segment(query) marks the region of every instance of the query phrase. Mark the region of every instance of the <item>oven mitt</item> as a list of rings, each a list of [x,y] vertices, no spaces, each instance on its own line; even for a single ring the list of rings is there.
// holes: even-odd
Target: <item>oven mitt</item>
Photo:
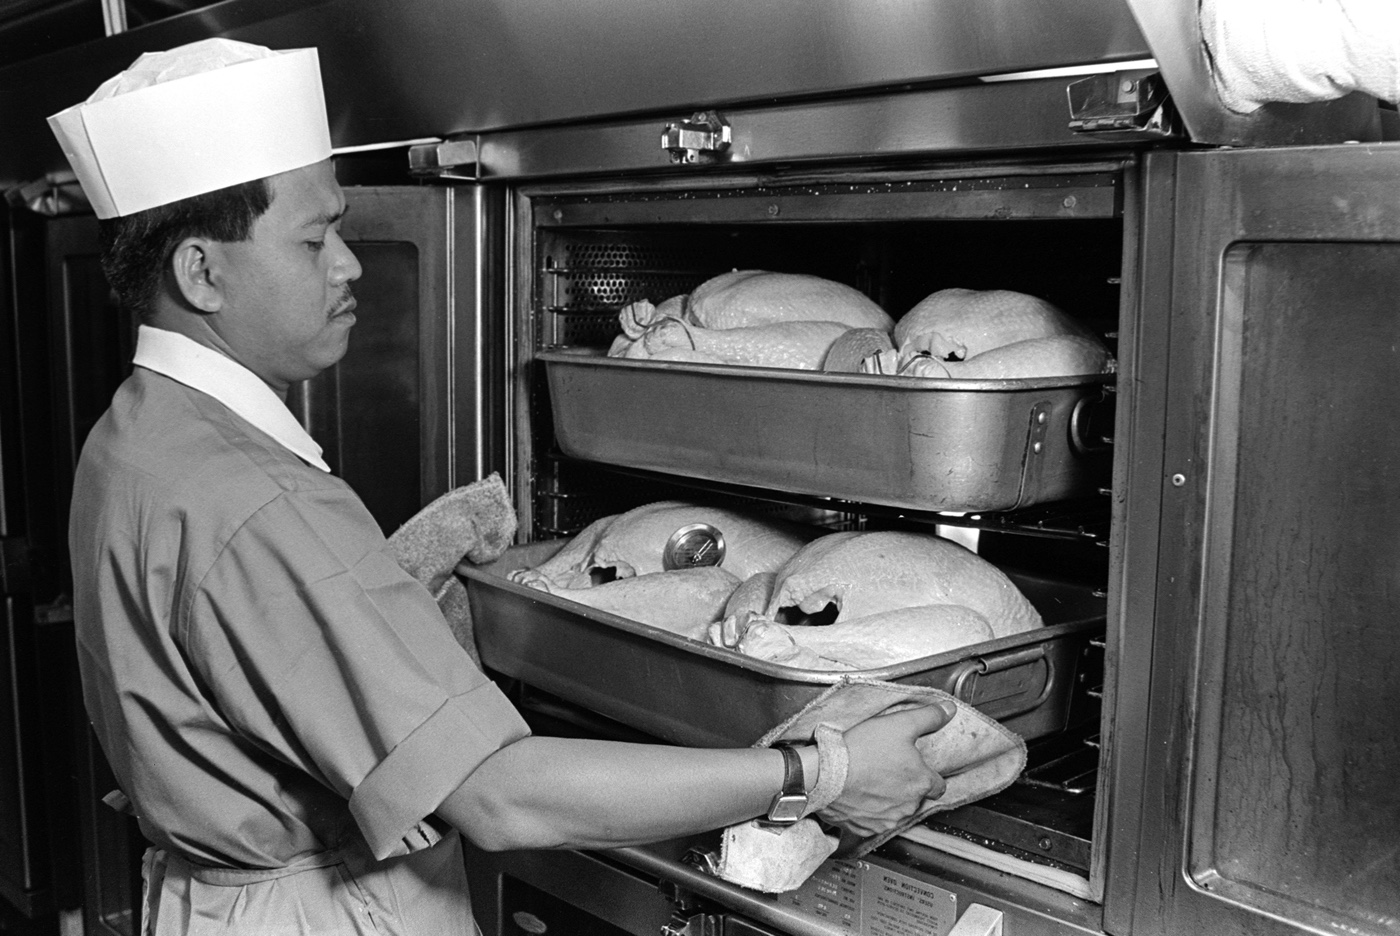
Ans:
[[[946,779],[944,795],[924,802],[914,814],[889,831],[863,840],[843,831],[839,846],[821,853],[822,845],[810,830],[789,842],[767,840],[759,836],[770,834],[763,827],[731,845],[730,830],[726,832],[717,874],[736,883],[757,879],[756,889],[795,889],[834,850],[839,857],[856,858],[866,854],[935,812],[949,810],[998,792],[1012,784],[1024,768],[1027,754],[1024,740],[999,723],[943,691],[846,675],[791,717],[764,735],[754,746],[767,747],[779,740],[810,741],[821,724],[843,731],[893,707],[952,701],[957,713],[943,728],[916,741],[926,763]],[[801,854],[793,854],[799,841],[810,843]],[[818,824],[808,817],[795,825]]]
[[[494,472],[486,478],[455,489],[435,499],[406,522],[387,539],[390,550],[401,566],[430,591],[444,615],[456,639],[479,666],[481,662],[476,648],[465,583],[452,573],[462,559],[477,564],[495,561],[513,542],[518,526],[512,502],[499,475]]]

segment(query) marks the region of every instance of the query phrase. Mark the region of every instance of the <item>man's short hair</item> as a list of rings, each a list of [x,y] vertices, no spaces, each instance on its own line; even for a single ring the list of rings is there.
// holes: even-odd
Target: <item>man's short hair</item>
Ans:
[[[154,313],[156,300],[175,249],[188,237],[202,237],[223,242],[240,242],[250,239],[253,223],[271,206],[272,190],[266,179],[257,179],[123,216],[99,221],[102,270],[122,305],[145,317]]]

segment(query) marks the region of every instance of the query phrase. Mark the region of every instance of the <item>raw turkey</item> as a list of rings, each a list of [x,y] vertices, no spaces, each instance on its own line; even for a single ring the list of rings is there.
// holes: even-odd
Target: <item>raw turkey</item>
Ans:
[[[778,570],[762,613],[753,610],[766,583],[740,586],[750,591],[742,606],[731,599],[723,621],[709,628],[711,642],[777,662],[820,669],[865,668],[913,659],[1043,626],[1040,615],[1003,572],[962,546],[932,535],[894,531],[828,534],[801,548]],[[835,617],[827,624],[801,622],[829,617]]]
[[[656,306],[645,299],[628,305],[618,313],[622,331],[609,350],[609,356],[645,360],[715,363],[814,370],[821,369],[834,343],[850,329],[869,329],[888,334],[894,321],[874,302],[850,286],[810,275],[748,270],[723,274],[705,282],[688,295],[673,297]]]
[[[803,669],[830,670],[875,669],[993,639],[992,628],[980,614],[962,605],[922,605],[823,626],[790,626],[763,619],[749,619],[735,648],[749,656]]]
[[[670,319],[658,323],[625,348],[622,356],[637,359],[664,360],[697,363],[716,363],[812,370],[820,369],[832,344],[849,328],[841,323],[825,321],[787,321],[754,326],[725,329],[707,329]]]
[[[1113,372],[1113,359],[1106,347],[1095,339],[1074,335],[1059,335],[1019,341],[988,350],[964,360],[940,360],[934,357],[915,354],[901,368],[900,372],[908,376],[939,377],[962,379],[1021,379],[1091,375]]]
[[[735,575],[719,567],[699,567],[647,573],[586,588],[560,588],[544,580],[538,585],[552,594],[599,610],[705,642],[709,626],[721,616],[727,599],[741,582]]]
[[[1115,363],[1106,345],[1092,331],[1050,303],[1033,296],[1008,290],[974,290],[954,288],[933,292],[902,317],[893,330],[893,347],[864,356],[859,369],[866,373],[961,379],[1018,379],[1093,375],[1113,372]]]
[[[736,579],[735,586],[755,573],[776,570],[813,536],[799,525],[722,508],[677,501],[658,501],[621,514],[604,517],[585,528],[549,560],[532,569],[516,570],[510,574],[511,580],[545,590],[592,588],[615,580],[664,572],[663,559],[666,543],[676,531],[693,523],[707,523],[721,532],[726,548],[721,567]]]
[[[810,275],[750,270],[722,274],[703,283],[690,294],[687,308],[690,321],[705,328],[722,329],[749,327],[787,321],[827,321],[840,323],[849,328],[875,328],[887,331],[894,326],[893,320],[883,309],[858,290],[844,284]]]
[[[978,291],[954,288],[937,291],[925,298],[905,315],[894,328],[894,344],[901,350],[913,344],[939,358],[963,360],[1010,343],[1059,335],[1092,335],[1087,329],[1058,308],[1034,296],[1007,290]]]

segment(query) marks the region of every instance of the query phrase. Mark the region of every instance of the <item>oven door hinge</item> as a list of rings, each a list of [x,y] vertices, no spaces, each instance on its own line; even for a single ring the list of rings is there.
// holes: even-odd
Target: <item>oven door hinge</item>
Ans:
[[[1133,137],[1167,137],[1180,135],[1179,122],[1175,117],[1168,90],[1160,74],[1153,71],[1133,70],[1096,74],[1071,82],[1066,89],[1070,114],[1069,128],[1076,133],[1121,133]]]

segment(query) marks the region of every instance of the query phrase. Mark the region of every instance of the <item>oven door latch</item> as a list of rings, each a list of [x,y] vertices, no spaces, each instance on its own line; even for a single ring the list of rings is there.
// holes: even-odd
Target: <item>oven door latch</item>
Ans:
[[[693,113],[689,119],[666,124],[661,135],[661,148],[668,152],[672,163],[694,164],[714,162],[729,149],[732,141],[731,125],[716,110]]]

